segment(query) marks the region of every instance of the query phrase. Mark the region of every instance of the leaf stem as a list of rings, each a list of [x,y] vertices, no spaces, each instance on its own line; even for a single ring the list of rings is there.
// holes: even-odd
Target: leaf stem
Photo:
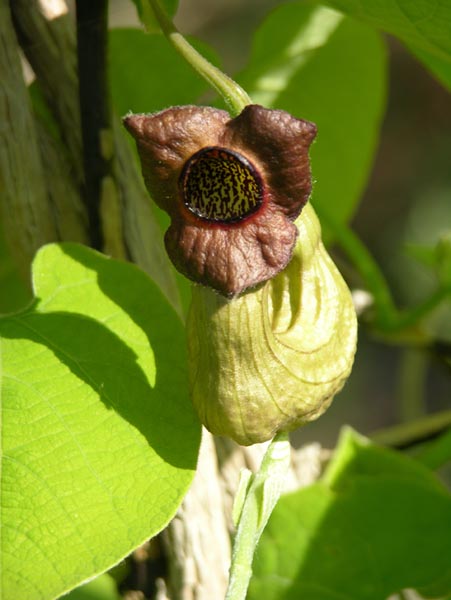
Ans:
[[[204,78],[207,82],[224,100],[228,106],[232,115],[235,116],[241,112],[245,106],[252,103],[247,93],[233,80],[213,65],[198,52],[184,37],[176,28],[171,20],[163,8],[159,0],[148,0],[155,16],[165,36],[175,49],[188,63],[197,72]]]
[[[268,447],[258,472],[251,476],[242,504],[241,511],[234,508],[234,512],[239,513],[236,534],[233,547],[229,584],[225,600],[244,600],[246,595],[252,573],[252,561],[257,544],[271,514],[282,492],[289,466],[291,449],[287,432],[278,432]]]

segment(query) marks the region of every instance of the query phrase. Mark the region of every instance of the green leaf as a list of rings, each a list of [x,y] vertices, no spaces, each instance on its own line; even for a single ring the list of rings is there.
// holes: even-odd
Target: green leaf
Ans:
[[[434,246],[414,243],[409,243],[405,245],[406,253],[415,259],[424,266],[433,269],[436,273],[441,284],[445,287],[451,286],[451,230],[443,233],[439,238]]]
[[[75,589],[63,598],[66,600],[120,600],[121,597],[118,592],[115,580],[108,574],[103,574],[91,581]]]
[[[443,58],[429,52],[420,50],[415,46],[408,44],[409,48],[414,54],[438,80],[441,84],[449,90],[451,90],[451,58]]]
[[[436,252],[434,246],[428,245],[408,242],[404,247],[406,254],[414,259],[422,265],[431,269],[434,269],[436,265]]]
[[[117,262],[77,244],[50,245],[41,249],[32,265],[36,302],[25,312],[0,319],[3,468],[2,473],[2,597],[49,600],[112,566],[147,539],[161,530],[173,516],[193,478],[201,431],[188,397],[185,364],[185,339],[180,321],[155,285],[141,270],[129,264]]]
[[[420,450],[415,456],[417,460],[430,469],[436,469],[445,465],[451,466],[451,428],[449,430],[434,440],[423,445]]]
[[[342,432],[336,452],[323,477],[323,481],[332,489],[337,491],[345,488],[353,478],[364,477],[377,477],[386,475],[395,476],[405,480],[410,479],[415,482],[422,482],[441,491],[441,484],[432,472],[422,467],[417,461],[406,458],[402,453],[393,451],[371,444],[368,439],[359,435],[347,426]]]
[[[451,4],[445,0],[377,0],[326,0],[326,3],[373,26],[396,36],[405,43],[441,82],[451,89]]]
[[[451,497],[431,472],[413,460],[395,452],[376,447],[349,431],[343,435],[331,464],[322,481],[282,498],[275,510],[262,537],[254,563],[254,574],[248,598],[271,600],[382,600],[406,587],[416,589],[427,597],[436,597],[449,592],[451,585],[451,536]]]
[[[345,17],[340,13],[324,7],[315,7],[306,2],[283,5],[271,14],[256,35],[250,62],[238,80],[256,102],[271,107],[284,109],[296,116],[316,122],[319,136],[311,151],[312,169],[315,182],[312,198],[313,204],[323,213],[329,214],[334,221],[345,222],[351,217],[365,185],[376,147],[378,132],[385,104],[386,84],[386,61],[385,48],[379,35],[368,27]]]
[[[139,18],[149,33],[154,32],[160,32],[160,27],[155,17],[152,9],[148,0],[132,0],[132,1],[136,8]],[[168,16],[172,17],[176,14],[178,6],[178,0],[159,0],[162,6],[165,10]]]
[[[110,74],[113,102],[119,114],[124,115],[129,112],[155,112],[174,105],[192,104],[208,87],[204,80],[186,63],[163,36],[147,34],[139,29],[114,29],[110,31],[109,38],[110,63],[111,65]],[[201,52],[211,58],[212,52],[204,45],[200,45]]]

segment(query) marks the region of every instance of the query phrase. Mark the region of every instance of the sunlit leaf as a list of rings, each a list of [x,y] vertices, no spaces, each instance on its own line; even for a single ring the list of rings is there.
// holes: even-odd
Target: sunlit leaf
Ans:
[[[331,465],[322,481],[282,498],[275,510],[263,535],[254,562],[254,574],[248,600],[357,600],[381,600],[405,588],[417,589],[426,597],[436,597],[448,593],[451,586],[451,536],[451,496],[430,471],[415,461],[397,453],[373,446],[348,430],[342,438]]]
[[[112,566],[148,538],[160,531],[174,515],[194,475],[201,428],[193,413],[187,393],[185,366],[185,342],[181,323],[156,286],[143,272],[129,264],[113,261],[80,245],[47,245],[38,254],[32,266],[36,303],[23,313],[0,319],[2,423],[2,597],[49,600]]]
[[[116,583],[112,577],[108,574],[103,574],[91,581],[77,588],[64,597],[67,600],[120,600],[121,597],[118,592]]]

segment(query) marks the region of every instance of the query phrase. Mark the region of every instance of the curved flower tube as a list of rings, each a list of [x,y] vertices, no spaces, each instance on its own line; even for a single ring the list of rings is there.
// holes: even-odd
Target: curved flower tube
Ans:
[[[212,288],[227,297],[233,297],[273,277],[286,267],[291,258],[297,237],[297,229],[294,223],[308,199],[311,189],[311,180],[308,149],[316,134],[316,126],[308,121],[297,119],[284,111],[266,109],[257,105],[249,105],[234,119],[225,111],[208,107],[188,106],[174,107],[158,113],[129,115],[124,118],[124,125],[136,140],[145,182],[154,201],[171,216],[171,224],[165,236],[167,251],[176,268],[191,280]]]
[[[296,222],[299,236],[292,260],[286,269],[255,292],[244,294],[231,302],[199,286],[193,288],[193,298],[188,318],[189,369],[192,400],[202,422],[213,434],[228,436],[244,446],[265,441],[281,430],[292,430],[320,416],[329,406],[334,396],[343,386],[351,370],[356,347],[357,322],[350,292],[321,242],[320,225],[311,205],[307,205]]]

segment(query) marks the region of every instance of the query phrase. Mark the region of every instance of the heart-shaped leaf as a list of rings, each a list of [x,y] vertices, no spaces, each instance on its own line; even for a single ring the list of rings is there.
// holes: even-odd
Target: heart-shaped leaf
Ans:
[[[109,259],[75,243],[42,247],[32,266],[36,301],[27,311],[0,319],[3,466],[2,471],[2,589],[4,598],[51,599],[112,566],[145,540],[159,532],[173,516],[193,477],[201,431],[188,399],[185,366],[185,341],[181,322],[152,281],[136,267]]]
[[[420,464],[398,453],[373,446],[348,430],[341,440],[334,459],[322,481],[282,498],[276,508],[261,539],[254,564],[254,574],[248,600],[382,600],[405,588],[417,589],[426,597],[438,597],[449,592],[451,585],[451,497],[435,476]]]

